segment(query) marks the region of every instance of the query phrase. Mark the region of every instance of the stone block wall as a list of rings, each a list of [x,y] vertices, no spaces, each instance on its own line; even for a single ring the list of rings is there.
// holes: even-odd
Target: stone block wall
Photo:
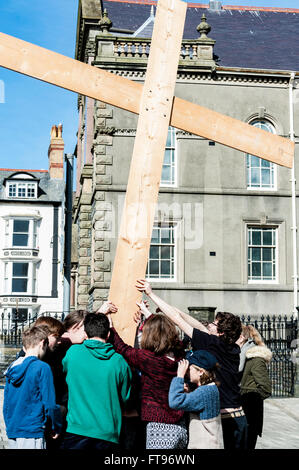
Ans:
[[[113,163],[112,148],[114,127],[109,127],[109,121],[113,116],[113,111],[112,107],[101,102],[97,101],[95,105],[95,113],[94,117],[95,129],[93,147],[93,172],[92,195],[92,208],[91,212],[92,234],[91,250],[92,254],[91,267],[91,282],[89,292],[89,305],[94,310],[98,309],[101,305],[108,297],[112,266],[110,248],[112,203],[107,200],[107,191],[112,184],[111,166]]]

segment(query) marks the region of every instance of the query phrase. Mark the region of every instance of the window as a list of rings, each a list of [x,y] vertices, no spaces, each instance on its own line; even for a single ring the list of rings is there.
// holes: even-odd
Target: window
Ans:
[[[20,220],[17,219],[13,220],[13,239],[12,246],[16,247],[17,246],[28,246],[29,234],[29,220]]]
[[[4,276],[3,283],[4,291],[5,295],[9,295],[18,293],[22,293],[30,295],[34,295],[37,291],[38,273],[38,267],[36,261],[23,261],[6,261],[4,264]]]
[[[175,128],[169,126],[168,132],[165,150],[163,168],[162,167],[161,186],[172,186],[176,184],[176,141]]]
[[[163,280],[170,279],[175,280],[175,237],[176,225],[162,224],[160,225],[155,225],[153,228],[149,257],[146,276],[150,279],[158,279]]]
[[[12,271],[12,292],[21,292],[25,293],[27,292],[28,282],[28,271],[29,263],[17,262],[13,262]]]
[[[38,245],[38,220],[35,218],[27,218],[27,219],[19,217],[10,217],[5,220],[5,248],[18,247],[26,247],[30,249],[36,249]]]
[[[24,182],[9,182],[8,185],[8,197],[13,198],[21,198],[32,199],[37,197],[37,184],[36,182],[32,183]]]
[[[277,281],[277,228],[248,227],[248,282],[258,282]]]
[[[273,163],[262,159],[253,155],[247,154],[247,189],[257,189],[268,190],[275,189],[276,185],[276,165]],[[251,124],[256,127],[267,131],[275,134],[275,129],[269,122],[265,121],[253,121]]]

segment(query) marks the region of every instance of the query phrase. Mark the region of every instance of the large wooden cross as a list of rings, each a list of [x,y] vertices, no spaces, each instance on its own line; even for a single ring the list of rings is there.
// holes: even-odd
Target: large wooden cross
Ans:
[[[136,279],[145,277],[145,275],[154,217],[155,206],[158,196],[166,140],[169,125],[230,147],[290,168],[292,167],[294,155],[294,143],[290,140],[269,133],[227,116],[178,98],[174,96],[174,91],[187,5],[182,0],[159,0],[156,15],[145,82],[143,85],[7,35],[0,33],[0,66],[4,67],[126,110],[139,114],[137,131],[134,146],[127,189],[110,288],[109,299],[119,307],[119,312],[115,315],[114,324],[125,341],[133,345],[136,329],[132,316],[141,297],[135,287]]]

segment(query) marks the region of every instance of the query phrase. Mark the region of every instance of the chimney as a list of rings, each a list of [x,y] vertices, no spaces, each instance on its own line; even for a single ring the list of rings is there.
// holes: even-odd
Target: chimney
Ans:
[[[49,168],[50,178],[63,179],[64,175],[64,164],[63,166],[64,158],[64,142],[62,136],[62,124],[57,125],[59,126],[53,125],[51,129],[51,138],[49,147],[48,152],[49,164]]]
[[[221,1],[215,0],[210,0],[209,3],[209,10],[221,11],[222,7]]]

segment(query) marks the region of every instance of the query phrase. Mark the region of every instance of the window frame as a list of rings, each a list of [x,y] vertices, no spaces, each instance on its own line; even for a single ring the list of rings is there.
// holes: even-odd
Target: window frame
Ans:
[[[38,268],[36,260],[24,259],[13,259],[11,260],[5,260],[3,270],[4,268],[4,273],[2,285],[3,285],[3,290],[5,295],[37,295],[38,289]],[[19,264],[21,263],[28,264],[28,269],[26,278],[27,280],[27,291],[13,291],[13,279],[24,279],[26,276],[13,276],[13,264]]]
[[[247,224],[246,229],[246,264],[247,282],[249,285],[258,284],[279,284],[279,225],[267,225],[251,224]],[[272,279],[251,279],[249,275],[249,264],[252,259],[252,257],[250,261],[249,252],[250,248],[254,248],[254,247],[262,249],[265,248],[269,248],[274,249],[275,258],[271,257],[272,273],[273,271],[273,266],[275,266],[275,277]],[[249,244],[249,231],[253,229],[263,231],[270,230],[274,231],[275,235],[275,245],[267,245],[263,244],[257,245]],[[258,261],[262,264],[263,260]],[[273,243],[273,236],[272,241]]]
[[[271,185],[271,173],[273,182],[271,186],[263,186],[261,180],[262,182],[262,162],[259,167],[253,167],[259,169],[259,186],[252,186],[250,176],[252,169],[252,165],[249,165],[249,159],[256,158],[261,162],[266,160],[256,156],[246,153],[245,163],[246,167],[246,187],[248,191],[277,191],[277,166],[274,162],[269,162],[270,183]],[[260,119],[256,118],[249,123],[249,124],[260,129],[262,128],[261,125],[264,125],[270,129],[272,129],[268,131],[274,134],[277,134],[276,129],[272,122],[267,119]],[[260,124],[260,127],[259,127],[254,124]]]
[[[33,216],[20,216],[16,215],[14,216],[10,216],[5,218],[5,248],[8,249],[14,248],[15,249],[34,249],[34,250],[38,249],[38,219]],[[24,232],[14,232],[14,221],[29,221],[28,232],[28,241],[27,245],[14,245],[13,241],[13,237],[15,233],[26,233]]]
[[[32,200],[37,199],[38,185],[37,181],[31,180],[18,180],[12,179],[7,181],[7,185],[6,196],[10,199]],[[19,194],[19,192],[24,189],[25,189],[25,194],[24,196]],[[14,188],[14,194],[10,194],[11,191],[10,191],[13,186]],[[29,195],[29,194],[32,189],[34,189],[33,195]]]
[[[13,260],[12,263],[11,282],[11,290],[12,294],[28,294],[29,290],[29,284],[30,286],[29,279],[29,275],[30,267],[29,269],[30,264],[29,261],[25,261],[21,260],[19,261]],[[18,291],[13,289],[13,284],[14,280],[18,280],[19,279],[26,279],[27,283],[26,284],[26,290],[24,291]],[[18,276],[14,275],[14,265],[16,265],[19,264],[27,265],[27,271],[26,276]]]
[[[160,187],[176,187],[177,185],[177,141],[176,128],[169,126],[168,131],[167,138],[165,146],[164,158],[163,162],[161,178]],[[163,169],[166,165],[170,167],[171,178],[170,182],[163,181],[162,178],[163,173]],[[166,151],[168,151],[168,149],[171,153],[170,165],[165,163]],[[171,145],[167,147],[167,143],[169,138],[169,134],[170,132]]]
[[[178,223],[174,221],[167,222],[154,222],[153,230],[158,228],[160,230],[163,228],[171,228],[173,235],[173,243],[168,243],[164,244],[160,243],[154,244],[150,243],[150,247],[149,251],[148,262],[146,270],[146,279],[152,282],[177,282],[177,278],[178,272],[177,274],[178,256]],[[166,246],[173,246],[173,261],[170,257],[170,264],[172,261],[173,267],[173,277],[160,277],[160,269],[162,258],[158,258],[159,264],[159,277],[153,277],[149,275],[148,270],[150,259],[150,250],[152,246],[159,246],[157,247]],[[161,235],[160,238],[161,241]]]

